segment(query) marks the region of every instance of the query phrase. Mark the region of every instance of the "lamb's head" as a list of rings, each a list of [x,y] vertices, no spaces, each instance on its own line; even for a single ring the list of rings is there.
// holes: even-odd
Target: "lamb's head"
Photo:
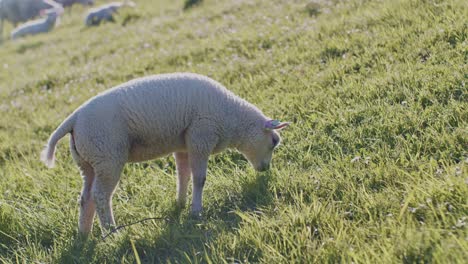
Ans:
[[[279,130],[289,125],[289,123],[285,122],[281,122],[277,120],[269,120],[261,124],[255,125],[250,128],[245,139],[243,143],[239,147],[239,151],[247,158],[254,168],[258,171],[264,171],[269,169],[273,151],[279,144],[281,139],[279,133],[275,130]]]
[[[60,6],[56,7],[58,8],[53,8],[45,10],[41,10],[40,14],[42,15],[46,15],[46,23],[50,24],[54,24],[59,16],[63,13],[64,9]]]

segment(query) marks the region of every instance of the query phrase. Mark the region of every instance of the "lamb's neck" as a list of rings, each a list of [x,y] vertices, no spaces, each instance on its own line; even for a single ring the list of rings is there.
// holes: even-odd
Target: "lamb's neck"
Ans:
[[[249,135],[254,127],[258,126],[266,120],[265,116],[256,108],[248,102],[241,100],[243,101],[236,102],[233,107],[227,107],[226,110],[229,111],[226,115],[228,118],[226,121],[226,128],[227,138],[229,142],[229,147],[237,148],[241,145],[245,143],[245,139],[249,138]]]

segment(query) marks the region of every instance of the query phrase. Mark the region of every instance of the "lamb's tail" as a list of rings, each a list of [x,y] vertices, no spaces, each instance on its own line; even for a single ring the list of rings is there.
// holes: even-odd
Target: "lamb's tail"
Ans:
[[[56,148],[57,142],[67,134],[71,132],[75,123],[76,117],[76,112],[67,117],[62,123],[52,134],[49,139],[47,145],[41,153],[41,160],[46,166],[50,168],[54,167],[54,163],[55,159],[54,155]]]

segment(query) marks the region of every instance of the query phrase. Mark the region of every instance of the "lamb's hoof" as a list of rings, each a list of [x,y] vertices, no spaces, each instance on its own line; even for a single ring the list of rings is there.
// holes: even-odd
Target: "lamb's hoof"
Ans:
[[[90,235],[90,233],[80,232],[78,232],[77,239],[81,241],[85,241],[89,239]]]
[[[190,218],[194,220],[202,220],[203,216],[202,217],[202,212],[200,211],[192,211],[190,214]]]
[[[186,203],[185,201],[181,202],[183,201],[177,201],[176,200],[175,205],[178,209],[183,209],[186,207]]]

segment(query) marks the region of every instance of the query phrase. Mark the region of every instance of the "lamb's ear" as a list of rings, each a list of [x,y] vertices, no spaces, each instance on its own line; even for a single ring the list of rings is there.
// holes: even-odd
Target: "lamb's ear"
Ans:
[[[265,130],[278,130],[286,127],[289,126],[290,123],[288,122],[282,122],[278,120],[269,120],[265,122],[264,126]]]

